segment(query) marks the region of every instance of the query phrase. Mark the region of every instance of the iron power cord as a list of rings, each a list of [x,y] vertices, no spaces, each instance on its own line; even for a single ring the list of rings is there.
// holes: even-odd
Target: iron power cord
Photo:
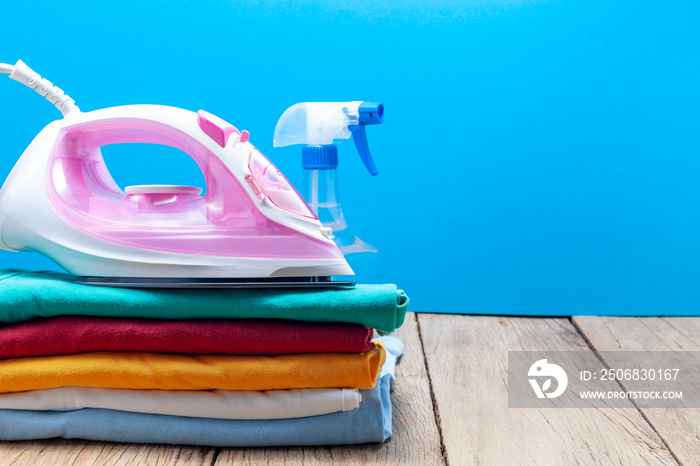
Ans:
[[[39,94],[44,97],[55,106],[64,116],[73,111],[79,111],[74,100],[64,93],[65,92],[46,79],[43,78],[19,59],[15,65],[0,63],[0,73],[4,74],[8,74],[10,78],[19,82],[33,89]]]

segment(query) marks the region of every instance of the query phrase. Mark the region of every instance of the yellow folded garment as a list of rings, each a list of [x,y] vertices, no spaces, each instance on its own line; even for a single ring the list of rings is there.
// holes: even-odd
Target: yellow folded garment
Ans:
[[[374,387],[386,356],[383,344],[375,341],[372,349],[363,353],[314,353],[268,356],[191,355],[117,352],[97,352],[60,356],[17,358],[0,361],[0,392],[12,392],[68,386],[81,386],[134,389],[203,390],[213,389],[234,390],[263,390],[297,388],[345,388],[366,389]]]

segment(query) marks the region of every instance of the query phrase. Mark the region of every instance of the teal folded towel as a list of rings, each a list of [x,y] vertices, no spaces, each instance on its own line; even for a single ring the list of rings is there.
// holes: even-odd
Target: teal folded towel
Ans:
[[[73,283],[70,275],[48,271],[31,271],[19,269],[0,269],[0,322],[15,323],[39,317],[51,317],[61,315],[82,315],[112,317],[135,317],[161,319],[245,318],[278,318],[305,321],[323,321],[356,323],[377,329],[380,334],[388,334],[402,325],[408,305],[408,296],[394,285],[358,285],[352,289],[137,289],[97,287]]]

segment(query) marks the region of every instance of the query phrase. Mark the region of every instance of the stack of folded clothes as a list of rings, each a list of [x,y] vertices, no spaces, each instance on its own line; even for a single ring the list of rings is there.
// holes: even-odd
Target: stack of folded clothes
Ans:
[[[0,330],[0,440],[20,440],[59,437],[106,441],[231,446],[319,445],[382,442],[391,435],[391,406],[389,396],[395,363],[403,348],[401,342],[391,337],[372,338],[374,331],[385,335],[402,325],[409,299],[393,285],[362,285],[346,290],[237,289],[215,290],[159,290],[100,288],[72,283],[67,275],[57,273],[0,269],[0,321],[7,323]]]

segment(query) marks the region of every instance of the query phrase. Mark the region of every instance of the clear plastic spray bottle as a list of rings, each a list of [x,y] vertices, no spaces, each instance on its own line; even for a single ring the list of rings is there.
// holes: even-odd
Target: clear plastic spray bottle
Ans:
[[[382,124],[384,108],[382,103],[356,101],[354,102],[309,102],[296,104],[285,111],[275,128],[274,146],[279,147],[296,144],[304,144],[302,151],[302,165],[304,170],[302,190],[302,195],[324,226],[333,229],[334,240],[355,272],[357,283],[374,283],[379,281],[379,251],[375,246],[361,239],[353,229],[349,228],[344,216],[341,204],[338,171],[338,147],[332,143],[336,140],[342,141],[352,136],[359,154],[370,174],[376,176],[378,172],[371,155],[367,141],[365,125]]]

